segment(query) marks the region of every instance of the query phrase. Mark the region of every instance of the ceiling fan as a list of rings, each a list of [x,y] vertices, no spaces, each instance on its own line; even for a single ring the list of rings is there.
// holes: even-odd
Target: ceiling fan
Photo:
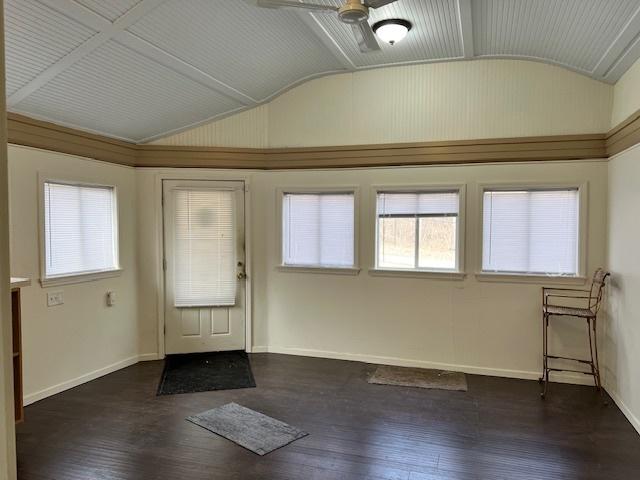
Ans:
[[[257,5],[261,7],[272,8],[300,8],[318,12],[337,12],[339,21],[351,25],[355,37],[361,52],[365,53],[381,49],[368,22],[369,14],[369,9],[376,9],[395,2],[396,0],[344,0],[345,3],[340,7],[335,6],[310,3],[294,0],[257,0]]]

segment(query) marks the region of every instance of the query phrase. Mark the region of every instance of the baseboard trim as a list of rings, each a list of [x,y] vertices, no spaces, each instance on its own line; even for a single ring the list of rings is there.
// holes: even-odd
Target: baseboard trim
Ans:
[[[309,349],[294,347],[270,346],[261,348],[266,348],[266,352],[292,355],[353,361],[368,363],[390,365],[407,367],[428,368],[455,371],[471,374],[530,380],[537,380],[540,376],[540,372],[483,367],[445,363],[395,357],[380,356],[329,351]],[[593,385],[593,380],[590,376],[568,373],[557,373],[552,375],[551,380],[555,382],[584,385]]]
[[[136,355],[77,377],[41,390],[24,396],[23,401],[24,405],[26,406],[75,387],[116,371],[135,364],[142,360],[141,357],[149,360],[151,355],[157,356],[157,354],[145,354],[143,355]]]
[[[363,362],[367,363],[458,371],[463,373],[521,379],[537,380],[540,372],[482,367],[401,358],[310,349],[294,347],[270,346],[253,346],[250,353],[270,353]],[[23,402],[26,406],[116,371],[140,362],[157,360],[161,357],[155,352],[133,356],[102,368],[36,392],[24,396]],[[591,384],[590,378],[584,375],[562,374],[553,375],[552,380],[560,383],[581,384]],[[640,432],[640,422],[616,394],[611,394],[613,399],[636,429]]]
[[[625,403],[617,392],[613,388],[609,388],[605,379],[605,389],[610,396],[618,407],[623,413],[627,419],[632,425],[640,435],[640,419],[634,415],[630,409]]]
[[[160,360],[164,357],[160,357],[158,353],[148,353],[146,354],[142,354],[138,355],[138,361],[142,362],[147,361],[151,361]]]

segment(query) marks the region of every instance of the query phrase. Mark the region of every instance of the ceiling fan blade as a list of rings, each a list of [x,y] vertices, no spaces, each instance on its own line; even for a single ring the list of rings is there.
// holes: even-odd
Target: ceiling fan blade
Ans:
[[[371,8],[376,9],[394,2],[398,0],[366,0],[363,2],[367,7]]]
[[[364,21],[356,24],[352,24],[353,33],[357,42],[361,52],[366,53],[373,51],[380,50],[380,47],[375,37],[375,35],[371,27],[367,21]]]
[[[324,11],[329,11],[334,12],[338,10],[338,8],[333,6],[327,5],[323,5],[308,3],[302,3],[295,0],[257,0],[257,4],[259,7],[270,8],[299,8],[321,12]]]

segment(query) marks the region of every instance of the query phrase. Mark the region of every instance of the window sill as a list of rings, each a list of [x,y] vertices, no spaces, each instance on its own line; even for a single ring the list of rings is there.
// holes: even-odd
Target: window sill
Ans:
[[[503,273],[482,272],[474,274],[478,281],[504,283],[525,283],[543,285],[549,284],[558,285],[584,285],[587,281],[586,277],[578,276],[556,276],[546,275],[524,274]]]
[[[119,268],[119,269],[70,275],[40,279],[40,283],[43,288],[54,286],[76,284],[94,281],[103,279],[116,277],[122,275],[123,269]]]
[[[395,277],[420,278],[428,278],[444,280],[464,280],[466,276],[465,272],[430,270],[413,270],[393,269],[373,268],[368,271],[370,275],[374,276]]]
[[[304,273],[327,274],[350,275],[359,275],[360,269],[355,267],[325,267],[282,265],[276,267],[277,271],[292,273]]]

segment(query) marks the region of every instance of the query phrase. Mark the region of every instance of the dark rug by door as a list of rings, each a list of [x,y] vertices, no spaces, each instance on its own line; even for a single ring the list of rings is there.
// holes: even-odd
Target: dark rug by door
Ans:
[[[187,418],[187,420],[229,440],[261,456],[280,448],[309,434],[283,422],[235,403],[230,403]]]
[[[229,352],[218,352],[170,355],[166,356],[164,369],[158,389],[157,395],[164,395],[244,388],[251,388],[256,386],[248,356],[244,351],[231,351]]]
[[[379,366],[373,375],[368,379],[368,383],[374,384],[391,385],[435,389],[462,391],[467,391],[467,383],[465,373],[429,369],[409,368],[393,366]]]

